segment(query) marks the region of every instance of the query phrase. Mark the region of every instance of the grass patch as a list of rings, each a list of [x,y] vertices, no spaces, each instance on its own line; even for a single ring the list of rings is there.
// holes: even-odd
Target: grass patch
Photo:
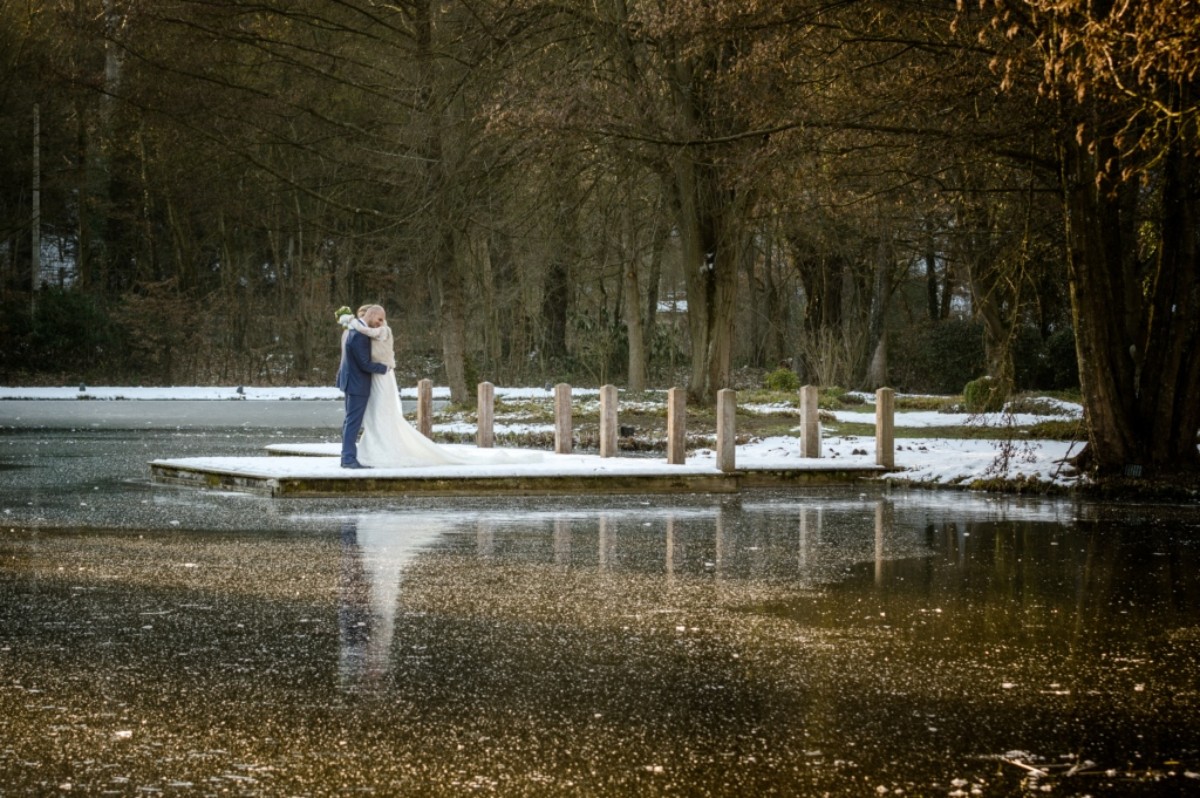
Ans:
[[[895,398],[895,407],[897,411],[952,412],[959,412],[962,402],[961,396],[906,395],[900,395]]]
[[[1039,391],[1038,395],[1049,398],[1081,405],[1083,402],[1081,393],[1078,388],[1077,389],[1061,390]]]
[[[1040,422],[1029,428],[1029,436],[1033,438],[1062,441],[1081,441],[1087,439],[1086,427],[1081,419],[1073,419],[1071,420],[1050,420]]]
[[[907,411],[956,413],[962,411],[962,396],[904,395],[896,395],[894,399],[894,407],[897,412]],[[867,413],[874,413],[876,403],[858,394],[843,394],[833,399],[827,404],[822,400],[821,407]]]
[[[785,391],[762,388],[760,389],[739,390],[737,394],[738,404],[779,404],[794,407],[799,407],[799,391]],[[818,407],[824,409],[852,409],[867,406],[867,401],[860,394],[850,393],[846,389],[834,386],[818,389]]]
[[[774,405],[779,404],[793,406],[798,406],[798,394],[794,392],[763,389],[737,390],[737,401],[739,406],[746,404],[755,404]]]
[[[1024,394],[1015,397],[1007,403],[1006,408],[1007,412],[1046,416],[1071,416],[1071,411],[1063,407],[1061,401],[1053,397],[1048,397],[1043,394],[1034,395]]]
[[[852,394],[840,387],[834,386],[820,389],[818,396],[818,406],[827,409],[838,409],[859,407],[868,404],[865,398],[858,394]]]
[[[1060,485],[1042,481],[1035,477],[1023,475],[1013,478],[989,477],[973,480],[967,486],[970,490],[1003,493],[1045,495],[1060,495],[1066,493],[1067,489]]]
[[[921,439],[928,438],[974,440],[1025,440],[1043,437],[1033,434],[1031,429],[1017,427],[995,426],[955,426],[940,427],[894,427],[894,435],[896,439]],[[828,430],[830,436],[841,436],[874,437],[875,431],[874,420],[872,416],[870,422],[853,422],[823,423],[823,427]]]

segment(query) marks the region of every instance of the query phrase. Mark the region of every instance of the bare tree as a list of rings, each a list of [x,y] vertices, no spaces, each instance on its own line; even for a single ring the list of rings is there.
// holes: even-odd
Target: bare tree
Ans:
[[[1200,387],[1200,239],[1200,99],[1196,79],[1200,34],[1191,5],[1174,1],[1150,4],[1097,4],[1086,6],[1049,0],[1019,4],[998,0],[981,38],[996,49],[1002,85],[1011,92],[1038,86],[1055,101],[1052,129],[1058,149],[1051,165],[1060,176],[1073,314],[1090,445],[1081,462],[1107,474],[1120,473],[1128,464],[1168,472],[1200,468],[1195,436],[1200,425],[1200,403],[1193,401]]]

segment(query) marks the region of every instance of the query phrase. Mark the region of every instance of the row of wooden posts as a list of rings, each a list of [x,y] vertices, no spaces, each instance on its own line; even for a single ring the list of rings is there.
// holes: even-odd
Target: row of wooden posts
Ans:
[[[735,453],[736,391],[724,388],[717,393],[716,434],[716,461],[718,469],[728,472],[736,470]],[[876,390],[876,463],[886,468],[894,468],[894,391],[888,387]],[[686,391],[680,388],[672,388],[668,390],[667,461],[671,464],[683,464],[686,460]],[[800,453],[805,458],[821,458],[818,392],[817,386],[805,386],[799,389],[801,420]],[[600,388],[600,457],[615,457],[618,452],[618,392],[616,386],[606,385]],[[555,453],[568,455],[573,449],[572,391],[570,384],[560,383],[554,387]],[[477,388],[477,422],[476,445],[482,448],[492,448],[495,442],[494,427],[495,388],[491,382],[481,382]],[[417,403],[417,429],[427,437],[432,437],[432,380],[423,379],[418,382]]]

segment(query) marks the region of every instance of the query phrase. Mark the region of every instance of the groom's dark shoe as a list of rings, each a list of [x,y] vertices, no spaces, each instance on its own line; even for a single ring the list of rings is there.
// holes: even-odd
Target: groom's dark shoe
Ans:
[[[353,469],[366,469],[370,467],[363,465],[356,461],[349,463],[342,463],[341,466],[342,468]]]

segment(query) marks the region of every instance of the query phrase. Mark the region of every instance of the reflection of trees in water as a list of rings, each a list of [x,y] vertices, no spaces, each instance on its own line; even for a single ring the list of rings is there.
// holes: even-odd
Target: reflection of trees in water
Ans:
[[[1154,728],[1160,751],[1177,751],[1192,738],[1196,647],[1200,603],[1196,548],[1145,529],[1006,518],[1004,510],[969,513],[884,499],[841,503],[802,501],[755,506],[736,501],[709,508],[670,507],[568,512],[463,512],[457,516],[409,514],[361,518],[346,531],[343,591],[341,680],[345,689],[394,689],[436,695],[436,712],[502,718],[551,707],[536,723],[551,726],[574,706],[597,707],[607,723],[630,713],[684,739],[711,733],[714,718],[766,728],[789,757],[797,723],[824,750],[863,750],[869,740],[900,752],[917,767],[940,767],[951,757],[999,756],[1019,747],[1047,757],[1069,749],[1110,764],[1141,741],[1139,729]]]
[[[923,552],[925,543],[914,533],[899,541],[894,532],[894,515],[889,501],[857,502],[854,509],[830,513],[826,507],[811,503],[768,511],[746,511],[736,503],[701,509],[640,509],[571,513],[540,512],[472,520],[473,553],[478,559],[506,564],[548,564],[580,571],[698,576],[771,581],[781,579],[810,583],[839,578],[849,564]],[[830,530],[825,530],[826,518],[832,519]]]
[[[707,601],[706,596],[734,597],[744,593],[756,601],[776,590],[803,593],[842,579],[857,565],[872,564],[881,575],[886,558],[927,554],[919,526],[897,534],[890,500],[829,503],[812,501],[748,508],[736,500],[713,506],[652,508],[645,504],[593,511],[464,512],[452,517],[435,515],[439,528],[459,533],[443,537],[436,554],[406,564],[400,606],[435,623],[535,616],[556,623],[607,623],[628,613],[668,611],[671,605]],[[380,569],[373,578],[392,580],[375,588],[376,595],[395,588],[399,576]],[[397,515],[396,525],[422,525],[422,514]],[[394,594],[386,617],[395,618]],[[376,641],[386,639],[386,632],[371,634]]]
[[[946,635],[947,647],[981,645],[990,640],[1009,645],[1044,642],[1054,647],[1097,635],[1120,636],[1153,614],[1178,613],[1180,623],[1194,623],[1198,607],[1195,552],[1167,539],[1154,546],[1136,531],[1031,520],[949,520],[956,512],[903,505],[884,499],[849,502],[804,501],[748,507],[737,501],[706,508],[630,508],[609,510],[442,514],[398,513],[362,516],[344,529],[341,629],[343,678],[353,681],[386,671],[400,601],[411,610],[473,618],[510,614],[600,618],[670,606],[684,591],[696,598],[706,595],[761,597],[782,614],[825,627],[797,598],[816,588],[834,590],[827,599],[854,617],[856,601],[876,602],[883,617],[911,618]],[[465,533],[443,537],[437,558],[415,559],[448,530]],[[488,595],[477,595],[478,583],[491,585]]]
[[[566,569],[585,579],[600,575],[652,581],[667,586],[727,580],[789,583],[805,587],[842,573],[847,563],[883,557],[891,533],[878,525],[891,515],[866,504],[853,513],[843,515],[831,539],[824,533],[825,508],[807,505],[781,512],[746,512],[737,504],[703,509],[651,510],[647,508],[593,512],[526,513],[479,517],[413,513],[366,514],[345,522],[341,529],[341,575],[339,587],[339,675],[344,686],[379,680],[387,671],[405,572],[416,568],[437,569],[447,563],[417,565],[415,558],[448,530],[468,532],[448,542],[450,549],[470,556],[467,566],[479,579],[486,576],[478,567],[530,567],[552,579]],[[605,587],[616,596],[623,590],[619,581]]]
[[[993,640],[1007,644],[1039,643],[1049,647],[1083,644],[1090,650],[1098,644],[1138,639],[1165,623],[1195,626],[1200,612],[1200,554],[1196,547],[1164,530],[1138,529],[1127,522],[1059,524],[1025,520],[930,523],[924,534],[934,554],[930,560],[890,563],[889,598],[894,606],[927,604],[932,600],[940,601],[942,613],[955,616],[958,634],[978,641]]]

